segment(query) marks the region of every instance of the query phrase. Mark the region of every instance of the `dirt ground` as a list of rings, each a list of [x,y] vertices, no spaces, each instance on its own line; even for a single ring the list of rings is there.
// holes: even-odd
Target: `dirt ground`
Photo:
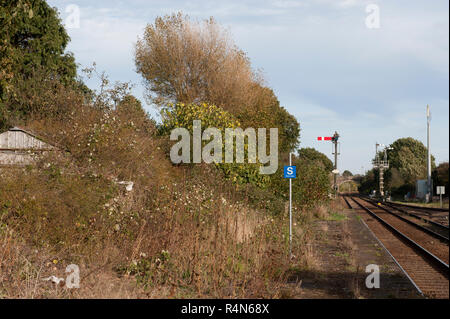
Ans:
[[[294,272],[289,280],[289,285],[296,291],[287,298],[307,298],[311,299],[324,298],[328,299],[343,298],[380,299],[393,298],[422,298],[413,285],[395,262],[377,240],[358,215],[352,209],[344,209],[337,214],[338,218],[326,220],[317,220],[314,225],[314,235],[313,252],[317,265],[307,270],[301,270]],[[366,288],[366,277],[371,273],[366,273],[366,266],[371,264],[379,265],[380,274],[380,288]]]

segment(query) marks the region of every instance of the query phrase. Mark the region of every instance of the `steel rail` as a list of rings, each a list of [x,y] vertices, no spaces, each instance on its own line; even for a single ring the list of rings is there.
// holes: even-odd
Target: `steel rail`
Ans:
[[[382,224],[392,232],[396,236],[408,244],[414,249],[419,252],[422,256],[427,258],[431,262],[448,278],[449,276],[449,265],[447,264],[436,256],[407,236],[402,233],[398,230],[369,209],[357,201],[352,197],[351,199],[359,206]]]
[[[378,205],[374,202],[370,200],[361,197],[361,199],[372,204],[373,205],[380,208],[381,209],[394,216],[401,220],[426,233],[438,239],[447,243],[448,245],[449,241],[449,238],[435,232],[414,222],[399,215],[389,210],[381,205]]]
[[[342,196],[345,202],[350,209],[354,209],[353,208],[348,201],[346,197],[347,196]]]
[[[369,231],[381,246],[393,260],[400,269],[410,281],[417,290],[418,291],[420,295],[424,296],[424,294],[422,291],[413,279],[408,273],[401,265],[397,259],[396,259],[382,242],[370,228],[365,221],[361,218],[360,220],[363,224]]]
[[[393,205],[408,207],[408,208],[412,208],[420,210],[428,211],[443,212],[449,212],[449,209],[440,208],[432,207],[423,207],[414,205],[397,203],[390,201],[387,202]]]
[[[395,206],[398,205],[387,201],[388,202],[383,202],[383,204],[401,212],[408,215],[416,218],[433,225],[444,230],[449,231],[449,227],[442,224],[429,219],[419,215],[409,212],[401,207],[402,206]],[[361,195],[358,197],[372,200],[366,196]]]
[[[391,204],[392,203],[387,202],[383,203],[387,206],[388,206],[401,212],[411,216],[422,220],[433,225],[448,231],[449,229],[449,227],[439,223],[423,217],[419,215],[409,212],[402,208]]]

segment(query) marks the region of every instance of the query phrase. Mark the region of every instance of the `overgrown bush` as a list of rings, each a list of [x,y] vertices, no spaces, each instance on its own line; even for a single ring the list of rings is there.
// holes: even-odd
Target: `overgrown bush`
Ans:
[[[136,44],[135,57],[137,72],[141,74],[147,87],[147,92],[153,103],[159,106],[163,106],[170,102],[187,104],[205,102],[216,105],[239,119],[242,128],[279,128],[279,144],[281,152],[294,151],[298,145],[300,129],[298,121],[281,106],[273,90],[266,85],[261,72],[253,70],[249,59],[243,50],[239,49],[234,43],[226,29],[221,26],[212,18],[199,22],[193,21],[189,16],[178,13],[156,18],[153,24],[147,25],[143,35]]]
[[[297,177],[292,180],[292,192],[293,200],[300,208],[310,208],[322,203],[327,202],[329,198],[328,196],[331,190],[330,175],[322,166],[310,161],[294,158],[293,163],[296,167],[297,173]],[[289,183],[287,179],[283,178],[283,171],[280,171],[273,175],[271,187],[279,197],[287,198],[289,191]]]
[[[100,91],[91,91],[75,79],[75,67],[72,55],[63,53],[68,39],[54,10],[37,0],[34,7],[26,1],[14,1],[6,7],[7,14],[0,18],[0,24],[16,32],[21,26],[38,31],[32,42],[19,31],[19,43],[13,47],[8,43],[0,48],[0,96],[0,126],[22,125],[59,149],[42,156],[39,161],[29,167],[0,170],[0,297],[110,297],[105,292],[119,276],[133,276],[144,288],[143,297],[240,297],[267,298],[278,297],[289,266],[305,264],[303,260],[288,261],[288,226],[285,205],[287,182],[279,175],[259,175],[259,164],[217,164],[219,171],[211,165],[172,165],[167,157],[168,131],[176,127],[192,128],[192,120],[200,119],[204,128],[211,126],[220,129],[251,126],[281,129],[282,151],[292,150],[298,144],[299,126],[294,117],[281,107],[272,90],[262,86],[243,51],[230,47],[220,33],[211,41],[225,46],[205,73],[203,59],[196,59],[207,51],[197,45],[200,38],[193,39],[191,50],[184,50],[183,41],[177,41],[182,65],[188,53],[199,68],[189,92],[173,92],[173,78],[163,83],[150,72],[146,78],[150,88],[159,90],[158,100],[197,100],[204,95],[221,107],[208,104],[176,104],[166,111],[160,133],[137,99],[131,96],[129,83],[111,84],[102,73]],[[295,200],[303,209],[325,199],[327,174],[319,168],[298,162],[298,178],[294,184]],[[81,270],[81,288],[75,291],[60,290],[42,279],[51,275],[65,276],[65,265],[79,263]],[[157,20],[156,31],[171,33],[172,45],[177,39],[172,27],[185,29],[180,15]],[[22,49],[31,54],[26,72],[17,72],[9,54]],[[186,77],[163,51],[159,71],[169,72],[163,75]],[[304,229],[294,240],[293,248],[303,258],[307,240]],[[143,42],[136,57],[141,74],[148,71],[145,56],[147,48]],[[59,28],[60,38],[47,37],[49,30],[39,15],[47,12],[52,26]],[[305,227],[307,216],[294,207],[294,221]],[[211,35],[219,31],[213,20],[206,24]],[[132,190],[124,190],[119,181],[133,182]],[[203,80],[209,81],[209,90],[196,90]],[[202,35],[202,29],[198,28],[184,35]],[[22,68],[24,56],[18,53],[15,57]],[[85,69],[88,75],[98,74],[94,68]],[[12,19],[15,12],[24,19]],[[155,35],[149,26],[147,37]],[[46,48],[55,53],[45,56]],[[226,65],[220,61],[221,56],[227,59]],[[224,67],[220,73],[214,66]],[[10,91],[15,80],[15,92]],[[40,50],[31,50],[36,44]]]
[[[162,111],[163,121],[160,131],[164,134],[170,134],[170,131],[175,128],[185,128],[190,131],[192,137],[193,129],[193,120],[201,120],[202,133],[206,128],[211,127],[219,129],[222,134],[222,149],[225,150],[225,128],[240,128],[240,123],[233,115],[219,107],[205,103],[195,104],[190,104],[178,103],[174,105],[170,105]],[[226,178],[238,183],[251,183],[263,188],[267,186],[271,177],[259,173],[260,164],[258,163],[224,163],[225,156],[224,151],[222,153],[222,163],[214,163],[218,168],[222,170]],[[244,162],[247,157],[248,147],[248,141],[244,141]],[[202,146],[206,145],[210,141],[202,141]],[[236,150],[236,144],[234,141],[232,149]]]

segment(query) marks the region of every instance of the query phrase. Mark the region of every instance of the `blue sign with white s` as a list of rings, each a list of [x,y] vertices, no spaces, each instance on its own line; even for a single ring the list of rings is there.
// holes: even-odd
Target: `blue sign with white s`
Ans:
[[[296,166],[284,166],[284,178],[296,178]]]

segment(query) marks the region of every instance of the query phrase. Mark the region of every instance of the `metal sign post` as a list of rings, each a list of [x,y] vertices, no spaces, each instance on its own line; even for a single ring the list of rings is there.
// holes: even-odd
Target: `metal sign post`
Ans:
[[[296,166],[292,166],[292,153],[290,153],[289,156],[289,166],[284,166],[284,178],[288,178],[289,180],[289,254],[290,260],[292,257],[292,179],[297,177],[296,176]]]
[[[430,108],[428,104],[427,106],[427,187],[426,202],[432,202],[432,191],[431,170],[431,161],[430,142],[430,120],[431,122]]]
[[[440,207],[443,208],[442,195],[445,194],[445,186],[437,186],[437,194],[441,195],[440,196]]]
[[[289,253],[291,259],[292,257],[292,179],[289,179],[289,218],[290,222],[289,229]],[[292,166],[292,153],[290,153],[290,156],[289,165]]]

